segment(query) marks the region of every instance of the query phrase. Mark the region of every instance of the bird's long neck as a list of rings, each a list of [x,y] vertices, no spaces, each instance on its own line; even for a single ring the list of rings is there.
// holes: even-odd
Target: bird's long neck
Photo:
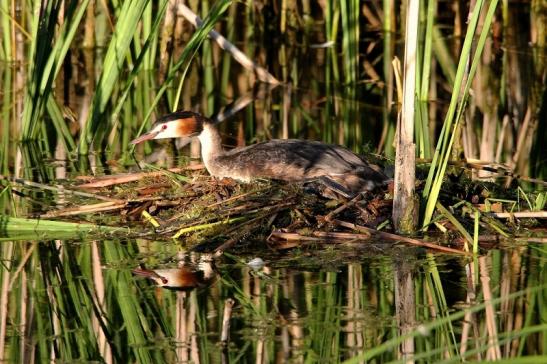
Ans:
[[[211,171],[210,167],[211,167],[213,160],[224,153],[221,142],[221,137],[216,127],[213,122],[209,122],[205,121],[203,124],[203,130],[198,137],[200,141],[201,145],[201,151],[202,159],[204,163],[207,170]]]

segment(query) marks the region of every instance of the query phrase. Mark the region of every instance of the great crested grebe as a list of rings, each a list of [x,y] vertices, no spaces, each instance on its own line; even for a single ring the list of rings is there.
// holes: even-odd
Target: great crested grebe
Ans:
[[[220,135],[213,121],[197,113],[189,111],[177,111],[159,118],[149,131],[131,142],[137,144],[147,140],[198,136],[200,141],[202,158],[206,168],[211,175],[218,178],[228,177],[244,182],[249,182],[254,179],[263,178],[294,182],[299,181],[304,182],[318,180],[347,197],[355,195],[360,192],[372,190],[376,187],[386,184],[390,180],[378,167],[343,147],[315,141],[287,139],[277,139],[227,151],[223,149]]]

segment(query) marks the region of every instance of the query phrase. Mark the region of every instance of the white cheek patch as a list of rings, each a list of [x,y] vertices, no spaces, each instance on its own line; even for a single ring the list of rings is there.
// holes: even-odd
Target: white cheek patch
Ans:
[[[176,128],[175,128],[168,124],[162,124],[164,125],[160,125],[154,130],[158,133],[155,139],[160,139],[175,138],[179,137],[175,133]]]

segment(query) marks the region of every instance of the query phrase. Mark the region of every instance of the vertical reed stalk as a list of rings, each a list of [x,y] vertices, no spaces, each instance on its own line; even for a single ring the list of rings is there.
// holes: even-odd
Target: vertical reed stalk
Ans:
[[[340,7],[343,31],[342,40],[342,50],[344,58],[345,72],[345,77],[346,83],[352,83],[356,82],[358,77],[359,55],[359,17],[360,9],[358,0],[340,1]]]
[[[212,113],[215,109],[214,88],[215,88],[213,56],[212,49],[212,43],[207,41],[203,43],[202,60],[203,71],[204,73],[203,77],[205,89],[204,98],[205,96],[206,102],[203,104],[206,105],[206,109],[202,110],[207,114]],[[206,16],[210,10],[209,1],[201,1],[201,10],[203,15]]]
[[[104,127],[104,123],[100,120],[105,118],[106,108],[119,81],[119,76],[124,64],[129,47],[147,4],[148,0],[132,0],[123,2],[119,15],[117,25],[112,36],[113,40],[111,41],[105,56],[102,73],[98,82],[86,123],[81,133],[78,147],[80,155],[86,155],[92,145],[100,126]],[[99,144],[94,147],[98,148]]]
[[[417,53],[419,4],[419,0],[410,0],[408,5],[405,38],[404,76],[402,110],[398,123],[398,130],[396,140],[395,179],[393,210],[393,219],[396,230],[405,233],[410,233],[414,231],[417,223],[417,200],[415,196],[415,144],[413,143],[415,110],[416,80],[416,57]]]
[[[472,16],[469,23],[460,58],[451,100],[447,114],[440,135],[423,192],[423,197],[427,200],[424,215],[423,226],[427,226],[430,223],[443,180],[446,169],[451,153],[455,137],[455,132],[458,127],[461,118],[466,105],[466,101],[469,94],[469,90],[483,50],[497,4],[499,0],[494,0],[490,3],[482,31],[480,35],[466,82],[464,84],[464,79],[467,62],[471,55],[471,49],[483,3],[483,0],[477,0],[476,5],[472,12]]]
[[[431,68],[433,43],[433,34],[434,22],[437,6],[437,0],[429,0],[427,3],[427,9],[425,14],[426,20],[424,40],[423,48],[420,53],[422,55],[421,60],[421,68],[418,73],[420,76],[420,84],[416,86],[418,91],[417,114],[417,120],[416,124],[420,126],[421,133],[417,134],[418,138],[419,154],[420,158],[430,158],[431,154],[431,148],[429,134],[429,118],[428,105],[430,89]]]
[[[383,21],[382,25],[383,37],[383,72],[385,83],[383,100],[384,104],[382,109],[383,121],[383,127],[381,139],[378,148],[378,152],[383,151],[387,157],[394,157],[393,148],[393,141],[395,134],[396,124],[391,116],[392,114],[394,98],[394,77],[392,65],[392,61],[395,47],[393,36],[395,32],[395,19],[393,11],[394,7],[394,0],[383,0]],[[398,111],[399,107],[394,108]]]

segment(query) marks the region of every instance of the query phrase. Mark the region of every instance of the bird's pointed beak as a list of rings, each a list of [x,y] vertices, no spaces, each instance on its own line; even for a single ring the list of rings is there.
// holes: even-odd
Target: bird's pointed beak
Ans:
[[[135,139],[130,142],[132,144],[138,144],[144,141],[153,139],[157,136],[159,132],[148,132],[150,133],[146,133]]]
[[[154,281],[158,284],[160,282],[164,284],[166,284],[168,280],[164,277],[160,275],[155,271],[141,268],[137,268],[132,270],[132,273],[138,276],[145,277],[150,279]]]
[[[158,275],[155,271],[141,268],[137,268],[132,270],[132,273],[136,275],[148,278],[159,278],[162,277]]]

